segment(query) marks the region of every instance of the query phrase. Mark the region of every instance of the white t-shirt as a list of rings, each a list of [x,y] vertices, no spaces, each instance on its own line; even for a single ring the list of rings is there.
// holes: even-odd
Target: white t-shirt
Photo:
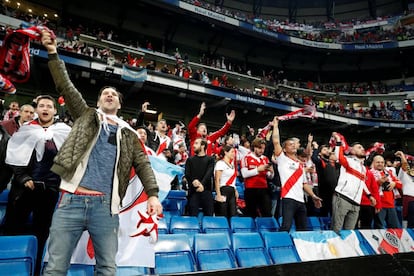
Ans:
[[[227,164],[224,160],[218,160],[215,165],[214,172],[218,171],[222,171],[222,174],[220,180],[220,187],[225,186],[229,179],[234,175],[235,171],[234,165],[232,163],[231,165]],[[234,178],[230,186],[235,187],[236,179],[237,178]]]
[[[288,180],[295,172],[300,166],[300,162],[292,159],[286,156],[284,152],[283,152],[278,156],[276,158],[278,166],[278,170],[280,177],[282,187],[282,191],[285,186]],[[303,186],[306,181],[305,174],[302,168],[302,173],[295,183],[290,189],[285,196],[282,196],[282,198],[289,198],[304,203],[304,195]]]

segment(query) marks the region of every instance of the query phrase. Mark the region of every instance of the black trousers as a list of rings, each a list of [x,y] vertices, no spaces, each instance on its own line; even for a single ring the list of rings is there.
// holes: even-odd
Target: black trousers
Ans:
[[[267,217],[272,217],[271,210],[271,199],[269,189],[260,188],[246,188],[244,193],[246,206],[246,215],[254,218],[258,216]],[[259,214],[258,213],[259,210]]]
[[[231,217],[236,215],[236,205],[235,188],[231,186],[222,186],[224,187],[220,187],[220,189],[221,195],[226,197],[226,201],[224,202],[215,202],[215,215],[218,216],[224,216],[228,218],[232,218]]]
[[[207,190],[202,191],[204,192],[195,192],[190,195],[188,201],[188,207],[189,215],[192,216],[198,216],[201,207],[201,210],[204,214],[206,216],[213,216],[214,210],[214,200],[212,194],[212,192]]]
[[[372,206],[366,205],[362,205],[360,206],[359,217],[359,228],[357,224],[356,228],[363,229],[372,229],[375,215],[375,208]]]

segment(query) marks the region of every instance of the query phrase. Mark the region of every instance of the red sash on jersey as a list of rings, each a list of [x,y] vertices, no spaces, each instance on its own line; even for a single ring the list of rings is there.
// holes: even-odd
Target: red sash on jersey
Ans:
[[[363,181],[365,181],[366,178],[365,175],[358,171],[350,167],[347,167],[346,170],[346,172],[354,176]]]
[[[284,185],[281,190],[281,196],[282,198],[285,197],[290,190],[292,188],[303,173],[303,168],[302,164],[300,164],[298,169],[291,175]]]
[[[157,151],[157,155],[159,155],[166,149],[167,145],[167,141],[162,142],[159,146]]]
[[[226,186],[230,186],[233,182],[237,176],[237,171],[236,167],[235,167],[233,175],[230,177],[226,183]]]

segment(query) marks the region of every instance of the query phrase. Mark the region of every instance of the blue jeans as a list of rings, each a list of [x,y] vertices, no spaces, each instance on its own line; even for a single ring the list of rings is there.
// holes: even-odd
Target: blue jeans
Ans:
[[[115,259],[118,247],[118,234],[119,220],[118,215],[111,215],[110,208],[111,200],[110,196],[84,196],[64,193],[54,213],[50,231],[48,251],[49,255],[49,259],[43,275],[66,275],[70,265],[70,260],[73,252],[84,230],[88,230],[93,244],[96,262],[96,275],[116,275],[116,266]]]
[[[394,208],[382,208],[380,212],[377,214],[375,224],[375,228],[379,229],[386,228],[401,228],[396,209]]]

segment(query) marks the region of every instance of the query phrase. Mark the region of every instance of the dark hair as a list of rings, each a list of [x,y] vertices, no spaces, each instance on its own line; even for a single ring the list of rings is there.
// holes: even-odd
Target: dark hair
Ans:
[[[350,146],[350,147],[354,147],[354,146],[359,144],[362,145],[360,142],[353,142]]]
[[[118,89],[112,86],[105,86],[101,88],[98,94],[98,102],[100,98],[103,91],[108,88],[115,90],[117,92],[119,100],[119,103],[122,104],[123,102],[123,94],[117,90]]]
[[[232,136],[230,135],[226,135],[224,138],[224,143],[222,144],[226,144],[231,137],[232,139]]]
[[[220,159],[224,158],[226,152],[228,152],[235,147],[228,145],[223,145],[220,151],[219,156]]]
[[[298,149],[297,150],[297,156],[302,157],[307,157],[310,155],[306,152],[305,148],[301,147]]]
[[[201,140],[200,143],[201,146],[204,146],[204,149],[206,152],[208,144],[207,140],[201,137],[197,137],[199,138],[196,138],[196,140],[199,139]]]
[[[48,95],[41,95],[37,97],[36,100],[36,108],[37,106],[39,101],[43,99],[45,99],[49,100],[53,102],[54,108],[56,108],[56,102],[54,98],[52,96]]]
[[[320,151],[324,148],[328,148],[329,150],[330,146],[326,144],[323,144],[319,146],[318,150]]]

